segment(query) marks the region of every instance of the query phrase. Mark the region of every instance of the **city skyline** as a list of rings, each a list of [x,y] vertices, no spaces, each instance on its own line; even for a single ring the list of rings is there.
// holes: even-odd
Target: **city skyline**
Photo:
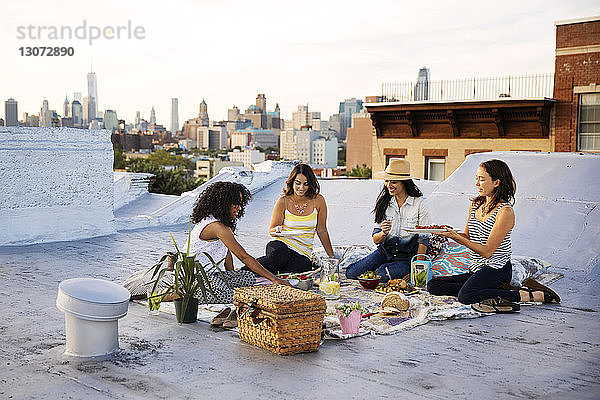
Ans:
[[[235,105],[242,110],[254,102],[256,93],[266,93],[268,111],[279,102],[283,119],[289,119],[298,106],[308,104],[311,110],[321,111],[323,118],[336,113],[341,100],[380,94],[382,81],[416,81],[419,68],[426,66],[431,70],[431,80],[512,74],[549,72],[554,70],[554,21],[600,14],[600,7],[594,1],[567,2],[558,1],[525,3],[510,1],[499,11],[495,5],[483,6],[478,1],[455,4],[431,2],[381,2],[367,5],[361,2],[350,2],[342,9],[339,5],[314,3],[284,6],[266,1],[230,4],[183,2],[164,4],[133,1],[127,3],[107,2],[101,7],[86,7],[70,0],[56,4],[36,3],[37,15],[30,14],[32,1],[5,1],[0,7],[8,19],[0,28],[3,50],[9,62],[0,65],[1,101],[13,98],[19,102],[19,119],[23,112],[36,113],[45,97],[52,108],[60,112],[66,92],[71,102],[73,92],[87,93],[86,73],[93,71],[98,75],[98,110],[116,109],[119,118],[131,122],[139,110],[146,120],[153,106],[159,123],[169,126],[172,97],[177,99],[180,122],[196,116],[199,103],[205,98],[212,120],[226,120],[228,109]],[[130,21],[145,28],[145,40],[97,40],[92,46],[84,41],[62,39],[52,43],[17,38],[17,26],[56,24],[75,27],[84,20],[97,25],[121,25]],[[75,55],[70,57],[21,57],[18,47],[42,45],[74,46]]]

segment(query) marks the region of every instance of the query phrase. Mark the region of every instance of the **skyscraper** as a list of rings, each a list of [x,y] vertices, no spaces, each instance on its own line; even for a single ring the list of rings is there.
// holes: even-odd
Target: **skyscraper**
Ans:
[[[362,100],[354,98],[348,99],[340,103],[339,112],[341,120],[340,135],[340,139],[344,140],[346,138],[346,134],[347,128],[351,127],[352,118],[352,114],[357,113],[361,111],[363,107]]]
[[[43,102],[42,107],[40,110],[40,115],[39,122],[41,127],[50,127],[51,125],[51,115],[49,109],[49,104],[47,99],[44,99]]]
[[[67,96],[65,96],[65,99],[63,107],[63,117],[66,118],[70,116],[69,113],[69,102]]]
[[[83,98],[82,111],[83,109],[82,122],[82,126],[87,127],[88,123],[94,118],[90,118],[90,104],[89,97],[87,96]]]
[[[106,110],[104,113],[103,117],[104,123],[104,128],[112,132],[113,132],[118,129],[119,125],[118,122],[117,113],[113,110]]]
[[[10,97],[5,103],[5,126],[19,126],[18,119],[18,108],[17,101]]]
[[[90,121],[96,117],[97,113],[98,98],[97,89],[97,78],[95,72],[91,72],[87,74],[88,90],[88,101],[89,103],[88,118]]]
[[[178,124],[178,99],[176,98],[172,98],[171,111],[171,123],[170,130],[173,136],[174,135],[175,135],[179,127]]]
[[[81,104],[83,100],[81,92],[74,92],[74,97],[73,95],[74,100],[76,100]]]
[[[150,123],[156,124],[156,115],[154,107],[152,107],[150,117]]]
[[[266,113],[266,96],[263,94],[258,94],[256,98],[256,105],[260,113]]]
[[[71,104],[71,114],[73,121],[73,126],[77,128],[81,128],[83,125],[83,109],[82,105],[78,100],[74,100]]]
[[[138,130],[141,123],[141,116],[140,111],[136,111],[134,124],[135,128],[138,128]]]
[[[423,101],[429,99],[429,69],[425,67],[419,69],[418,77],[417,82],[415,85],[414,94],[414,101]]]
[[[199,106],[199,111],[198,118],[200,118],[203,126],[208,126],[209,120],[209,118],[207,110],[207,104],[204,99],[203,99]]]

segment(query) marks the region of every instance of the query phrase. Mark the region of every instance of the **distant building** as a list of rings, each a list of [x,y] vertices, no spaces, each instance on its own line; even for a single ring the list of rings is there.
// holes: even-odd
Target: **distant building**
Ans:
[[[207,180],[211,179],[218,174],[221,169],[225,167],[236,166],[244,166],[243,161],[232,161],[224,160],[220,158],[208,158],[196,161],[196,169],[195,176],[202,179]]]
[[[207,111],[207,104],[203,99],[199,106],[199,112],[197,117],[185,121],[182,127],[182,132],[183,138],[189,139],[198,140],[198,131],[200,127],[209,127],[209,119]],[[204,141],[202,141],[201,145],[204,145]]]
[[[83,100],[82,107],[83,113],[82,117],[83,117],[82,123],[84,127],[88,125],[91,120],[90,115],[90,99],[87,95]]]
[[[279,138],[274,131],[254,128],[247,128],[245,129],[232,132],[230,136],[230,148],[247,146],[264,148],[271,147],[279,147]]]
[[[153,135],[145,134],[114,133],[111,136],[112,143],[120,145],[124,152],[136,152],[142,150],[151,150],[153,147]]]
[[[40,109],[40,113],[39,117],[40,127],[51,127],[51,116],[50,114],[48,100],[44,99],[42,104],[42,108]]]
[[[334,136],[330,138],[320,137],[312,141],[311,146],[311,155],[310,162],[311,166],[316,166],[328,168],[336,168],[338,159],[338,143],[337,138]]]
[[[40,125],[39,115],[29,115],[28,113],[24,113],[24,118],[25,126],[30,127],[39,127]]]
[[[241,118],[241,116],[239,108],[234,105],[231,109],[228,109],[228,121],[231,122],[239,121]]]
[[[251,167],[252,164],[259,163],[265,161],[265,155],[266,154],[254,149],[246,148],[241,151],[236,149],[227,153],[230,161],[237,162],[242,162],[243,166],[247,167]]]
[[[74,127],[73,124],[73,119],[70,117],[62,117],[60,121],[62,127]]]
[[[177,131],[179,128],[178,106],[178,99],[176,98],[172,98],[171,101],[171,121],[170,130],[172,134],[172,135],[176,135]]]
[[[104,113],[103,119],[104,123],[104,128],[112,132],[113,132],[119,129],[119,124],[117,116],[117,113],[113,110],[106,110]]]
[[[83,108],[81,104],[78,100],[74,100],[71,104],[71,114],[73,122],[73,127],[80,128],[83,126]]]
[[[88,92],[88,109],[87,122],[91,121],[97,117],[98,96],[97,87],[97,78],[95,72],[91,72],[87,74]]]
[[[5,126],[19,126],[18,115],[18,106],[17,101],[12,98],[5,101]]]
[[[70,117],[70,107],[69,102],[67,97],[65,97],[65,100],[63,104],[63,117]]]
[[[372,167],[372,156],[373,126],[369,114],[364,110],[359,113],[353,114],[352,127],[347,130],[346,145],[346,164],[348,171],[355,167],[362,167],[363,164],[370,168]]]
[[[196,126],[196,147],[199,149],[227,149],[227,130],[226,125],[210,121],[209,126]]]
[[[204,126],[208,126],[209,118],[207,107],[207,104],[204,99],[203,99],[199,106],[199,111],[198,118],[202,119],[203,125]]]
[[[156,124],[156,115],[154,107],[152,107],[150,115],[150,124]]]
[[[312,143],[321,136],[321,132],[308,129],[299,130],[293,129],[284,129],[280,135],[280,157],[286,160],[299,160],[302,162],[309,164],[312,162]]]
[[[414,92],[414,101],[422,101],[429,100],[429,68],[424,67],[419,69],[417,81],[415,85]]]
[[[339,114],[341,119],[340,136],[341,141],[346,139],[347,131],[348,128],[351,127],[352,119],[352,114],[357,113],[361,111],[363,107],[363,102],[359,99],[354,98],[350,99],[347,99],[339,103]]]
[[[81,103],[82,103],[82,99],[83,100],[81,92],[74,92],[74,96],[73,99]]]
[[[331,131],[335,132],[336,136],[341,139],[342,123],[342,118],[340,114],[334,114],[330,116],[328,123],[328,129]]]

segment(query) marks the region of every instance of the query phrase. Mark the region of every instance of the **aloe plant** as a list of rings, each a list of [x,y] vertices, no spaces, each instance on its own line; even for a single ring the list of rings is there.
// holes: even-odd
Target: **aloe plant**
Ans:
[[[205,265],[196,260],[196,254],[190,255],[191,221],[189,223],[187,246],[185,253],[183,253],[171,233],[171,238],[176,250],[175,254],[176,260],[173,267],[174,279],[174,284],[167,291],[163,292],[159,295],[161,300],[170,295],[174,295],[182,300],[182,310],[186,310],[190,299],[194,298],[199,290],[202,295],[202,299],[204,303],[208,303],[208,294],[215,296],[215,293],[210,281],[209,276],[216,273],[220,274],[227,285],[229,286],[225,275],[219,267],[220,264],[224,262],[224,258],[217,262],[206,252],[202,253],[211,261]],[[151,293],[155,293],[159,283],[163,278],[168,269],[168,259],[171,255],[167,253],[149,270],[153,270],[152,278],[149,283],[154,284]]]

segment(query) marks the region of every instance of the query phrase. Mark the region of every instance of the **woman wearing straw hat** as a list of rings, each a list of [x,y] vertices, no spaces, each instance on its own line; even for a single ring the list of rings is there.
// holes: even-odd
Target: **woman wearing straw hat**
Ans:
[[[378,245],[377,249],[366,257],[348,266],[346,276],[350,279],[356,279],[366,271],[373,271],[380,276],[383,283],[391,279],[401,278],[410,272],[410,260],[416,254],[425,254],[427,249],[428,236],[406,232],[402,227],[413,227],[417,225],[429,225],[429,211],[422,197],[422,193],[413,181],[410,172],[410,163],[403,159],[391,159],[389,164],[384,171],[375,174],[375,179],[384,179],[385,183],[377,199],[374,211],[375,217],[375,225],[372,235],[374,243]]]

